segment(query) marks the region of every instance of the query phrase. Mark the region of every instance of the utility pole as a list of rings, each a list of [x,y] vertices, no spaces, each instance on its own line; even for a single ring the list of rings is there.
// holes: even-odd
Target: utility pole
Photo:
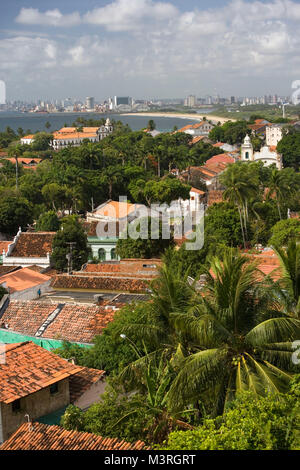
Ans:
[[[67,253],[66,258],[68,261],[68,274],[69,276],[72,272],[73,266],[72,260],[73,261],[72,257],[73,251],[73,247],[77,244],[74,242],[67,242],[67,246],[68,245],[70,250],[68,254]]]

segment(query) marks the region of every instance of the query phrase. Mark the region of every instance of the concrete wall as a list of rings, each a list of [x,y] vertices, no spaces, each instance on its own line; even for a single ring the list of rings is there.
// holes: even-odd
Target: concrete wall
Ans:
[[[105,381],[100,379],[97,383],[93,384],[90,389],[85,392],[81,397],[74,402],[74,405],[84,410],[88,409],[93,403],[101,401],[100,400],[100,396],[104,393],[106,385]]]
[[[10,296],[11,301],[12,300],[19,300],[26,301],[33,300],[37,298],[38,298],[38,292],[39,288],[41,290],[41,294],[43,294],[52,290],[50,286],[50,284],[52,280],[52,278],[49,279],[49,280],[44,283],[41,284],[22,291],[13,292]]]
[[[12,412],[12,403],[9,404],[1,403],[2,425],[3,435],[2,437],[5,442],[16,430],[20,425],[26,421],[25,414],[29,414],[30,420],[34,420],[40,417],[53,412],[62,408],[70,403],[69,392],[69,377],[57,383],[58,385],[58,392],[52,396],[50,393],[50,387],[48,387],[21,399],[21,410],[16,412]]]

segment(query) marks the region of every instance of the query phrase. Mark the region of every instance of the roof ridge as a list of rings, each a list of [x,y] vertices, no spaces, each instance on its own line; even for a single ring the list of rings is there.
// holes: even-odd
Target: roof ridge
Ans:
[[[12,351],[18,348],[27,344],[31,343],[33,341],[23,341],[25,342],[15,343],[15,345],[8,349],[10,350],[6,351],[8,352]],[[7,346],[10,346],[10,344],[7,344]]]

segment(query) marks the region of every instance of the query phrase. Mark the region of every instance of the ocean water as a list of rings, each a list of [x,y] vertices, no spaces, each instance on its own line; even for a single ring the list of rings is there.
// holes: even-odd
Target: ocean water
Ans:
[[[119,120],[125,124],[128,124],[132,130],[139,130],[146,127],[150,119],[153,119],[156,125],[156,130],[163,132],[170,132],[176,125],[178,129],[185,126],[185,125],[195,123],[195,120],[187,118],[148,116],[131,116],[108,114],[109,115],[92,113],[62,113],[40,114],[13,112],[0,112],[0,132],[4,131],[7,126],[11,127],[15,132],[20,126],[25,131],[30,129],[32,132],[41,131],[45,131],[49,132],[57,130],[64,126],[65,122],[69,126],[79,117],[98,119],[109,117],[111,119]],[[44,127],[47,121],[52,125],[48,130]],[[212,110],[201,110],[202,113],[212,112]]]

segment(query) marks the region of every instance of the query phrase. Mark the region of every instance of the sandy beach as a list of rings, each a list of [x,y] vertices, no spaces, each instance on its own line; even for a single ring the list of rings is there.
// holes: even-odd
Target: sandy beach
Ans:
[[[210,114],[211,113],[201,115],[199,114],[191,114],[169,113],[159,113],[143,112],[139,112],[137,113],[122,113],[123,116],[146,116],[153,117],[168,117],[186,119],[190,120],[201,121],[205,116],[207,120],[210,120],[216,123],[219,122],[224,123],[228,121],[236,121],[235,119],[220,117]]]

